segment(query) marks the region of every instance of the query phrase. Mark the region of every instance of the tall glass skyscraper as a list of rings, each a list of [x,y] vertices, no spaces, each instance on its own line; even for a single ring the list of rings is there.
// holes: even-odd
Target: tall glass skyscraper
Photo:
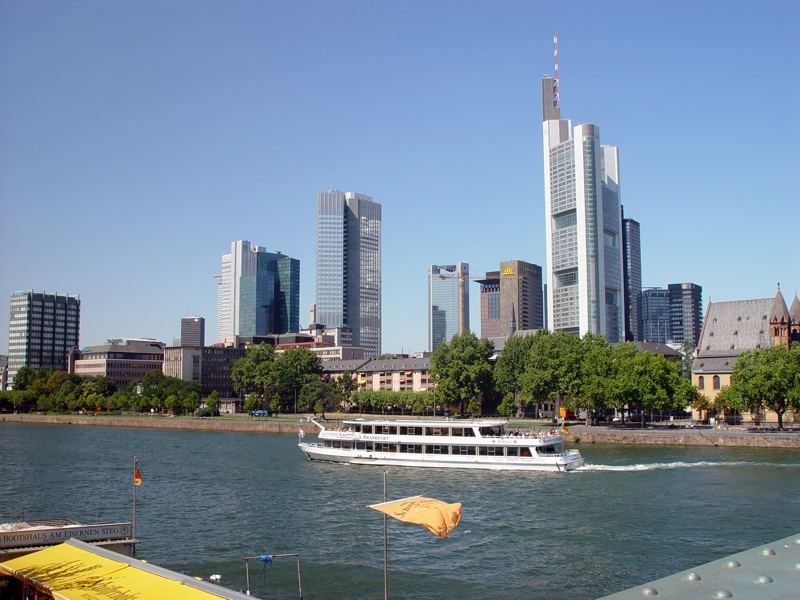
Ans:
[[[299,331],[299,261],[278,253],[267,252],[263,247],[254,245],[244,239],[231,243],[231,252],[222,256],[221,269],[218,285],[218,311],[217,340],[227,344],[233,344],[237,336],[254,336],[295,332]]]
[[[365,194],[331,190],[318,193],[317,206],[316,257],[316,301],[317,321],[327,327],[349,326],[353,333],[353,345],[363,348],[367,357],[377,357],[381,351],[381,205]]]
[[[625,341],[642,341],[641,328],[641,295],[642,291],[640,224],[633,219],[625,218],[623,213],[623,227],[622,231],[623,239],[623,269],[625,316]]]
[[[649,288],[642,291],[642,335],[644,341],[648,341],[673,344],[682,344],[689,341],[696,347],[700,337],[702,322],[702,287],[694,282],[668,284],[667,288]]]
[[[548,326],[551,330],[574,334],[599,333],[612,343],[624,339],[624,312],[619,171],[618,148],[601,145],[599,126],[584,123],[573,128],[570,121],[561,119],[557,82],[551,76],[542,80],[546,243],[548,260],[546,269]]]
[[[452,265],[431,265],[428,274],[428,314],[429,336],[429,350],[433,352],[441,343],[450,341],[454,336],[469,331],[469,267],[467,263],[460,262]]]
[[[25,366],[36,369],[67,370],[67,353],[78,347],[79,341],[80,313],[80,298],[76,296],[29,291],[13,292],[10,301],[8,376],[10,382],[19,370]]]

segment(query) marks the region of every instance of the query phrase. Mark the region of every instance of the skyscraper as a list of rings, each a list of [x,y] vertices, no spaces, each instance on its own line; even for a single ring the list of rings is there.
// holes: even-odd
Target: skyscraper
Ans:
[[[642,336],[644,341],[674,344],[681,344],[689,340],[696,347],[701,332],[702,318],[702,286],[692,283],[669,284],[667,288],[647,288],[642,293]]]
[[[641,298],[641,316],[642,322],[641,341],[666,343],[671,335],[670,308],[670,295],[668,289],[658,288],[647,288],[642,291]]]
[[[699,340],[702,322],[702,287],[692,282],[668,284],[668,288],[670,300],[670,320],[671,324],[670,341],[676,344],[681,344],[685,342],[690,342],[694,348]]]
[[[205,346],[205,318],[197,316],[188,316],[181,319],[181,346],[186,346],[201,347]]]
[[[502,336],[509,337],[519,330],[543,329],[542,270],[540,266],[520,260],[510,260],[500,262],[500,327]]]
[[[558,76],[542,79],[546,243],[548,260],[546,269],[548,326],[551,330],[575,334],[600,333],[613,343],[624,339],[624,304],[622,284],[622,265],[619,160],[617,147],[600,145],[600,128],[592,123],[573,126],[570,121],[561,119]]]
[[[218,288],[218,313],[217,336],[218,341],[228,344],[234,343],[237,336],[254,336],[295,332],[299,331],[299,261],[279,253],[270,253],[260,246],[254,245],[244,239],[231,243],[231,252],[222,256]]]
[[[353,345],[363,348],[367,357],[377,357],[381,351],[381,205],[365,194],[331,190],[318,193],[317,205],[316,260],[316,294],[317,322],[327,327],[349,326],[353,333]]]
[[[500,275],[499,271],[486,272],[484,279],[476,280],[480,287],[480,293],[481,337],[488,339],[499,337],[502,335],[501,322]]]
[[[67,353],[79,345],[80,310],[80,298],[76,296],[29,291],[19,291],[12,294],[10,301],[8,372],[9,381],[13,380],[20,368],[27,366],[36,369],[67,370]]]
[[[640,224],[635,220],[628,218],[624,218],[624,211],[621,210],[622,217],[623,261],[623,271],[625,318],[625,341],[642,341],[641,330],[641,295],[642,291],[641,284],[641,261]]]
[[[467,263],[460,262],[452,265],[431,265],[428,272],[428,310],[429,350],[434,351],[441,343],[449,341],[455,336],[469,331],[469,267]]]

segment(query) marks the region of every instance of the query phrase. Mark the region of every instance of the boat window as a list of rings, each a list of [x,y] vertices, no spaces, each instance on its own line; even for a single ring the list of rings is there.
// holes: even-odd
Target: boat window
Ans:
[[[348,441],[344,441],[343,443],[342,441],[342,448],[345,449],[352,449],[352,442]]]
[[[397,448],[395,444],[383,443],[375,443],[375,451],[380,452],[396,452]]]
[[[425,445],[425,454],[449,454],[449,447],[444,445]]]
[[[523,457],[532,457],[531,452],[529,447],[523,447],[521,448],[520,449],[520,456]]]
[[[464,436],[467,437],[475,437],[475,434],[474,429],[470,428],[465,428],[464,432]]]
[[[475,446],[469,446],[463,445],[461,446],[453,446],[451,453],[457,455],[476,455],[476,450]]]
[[[397,433],[397,428],[396,426],[392,426],[384,425],[381,429],[381,433],[385,435],[396,435]]]
[[[362,450],[366,449],[366,445],[365,442],[356,442],[356,449],[361,450]]]
[[[506,450],[506,455],[515,457],[519,456],[519,452],[520,448],[518,447],[507,447]]]
[[[358,424],[356,424],[354,430],[356,432],[362,432],[362,425]]]
[[[464,432],[463,428],[452,428],[451,431],[451,435],[455,437],[461,437],[464,435],[463,430]]]
[[[480,430],[482,436],[487,437],[495,437],[503,435],[503,426],[492,426],[490,427],[481,427]]]
[[[488,446],[481,446],[480,449],[480,456],[503,456],[503,447]]]
[[[334,440],[332,446],[334,448],[341,448],[342,446],[341,442],[337,440]]]
[[[419,444],[400,444],[400,453],[422,453],[423,447]]]
[[[401,435],[423,435],[423,428],[421,427],[401,426],[399,429]]]
[[[546,455],[559,454],[563,451],[562,444],[550,444],[537,447],[538,454]]]
[[[431,427],[426,427],[426,435],[435,436],[449,436],[449,428]]]
[[[373,432],[373,428],[372,425],[363,425],[363,433],[370,434]]]

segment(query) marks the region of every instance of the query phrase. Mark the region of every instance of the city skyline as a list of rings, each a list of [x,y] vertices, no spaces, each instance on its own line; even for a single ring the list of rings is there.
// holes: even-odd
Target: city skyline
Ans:
[[[426,349],[426,267],[456,255],[469,263],[475,276],[512,257],[545,265],[539,80],[552,70],[552,32],[559,31],[562,110],[578,122],[600,123],[603,142],[620,146],[625,214],[641,224],[642,287],[692,280],[703,287],[704,302],[770,297],[788,266],[773,257],[791,258],[799,202],[790,180],[800,155],[791,142],[800,129],[793,107],[800,104],[800,81],[791,60],[800,50],[794,31],[800,19],[800,9],[791,1],[732,6],[722,15],[714,2],[650,6],[627,2],[561,7],[476,4],[451,6],[346,4],[197,5],[193,3],[118,5],[43,2],[4,5],[0,26],[0,149],[0,199],[4,207],[0,225],[0,312],[8,315],[11,292],[28,289],[81,295],[81,345],[93,345],[114,337],[176,338],[181,315],[199,314],[215,332],[215,280],[220,250],[233,239],[251,239],[301,260],[301,315],[314,299],[314,196],[322,189],[366,190],[383,204],[383,351],[416,351]],[[334,45],[322,43],[331,27],[361,30],[362,35]],[[774,128],[761,128],[757,145],[745,133],[763,118],[766,105]],[[7,354],[8,319],[0,319],[0,354]],[[472,293],[470,320],[477,329],[479,293]],[[692,20],[682,18],[691,5]]]

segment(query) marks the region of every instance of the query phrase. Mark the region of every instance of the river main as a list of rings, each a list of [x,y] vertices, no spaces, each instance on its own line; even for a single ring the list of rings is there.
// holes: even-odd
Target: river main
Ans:
[[[389,526],[391,599],[592,599],[798,532],[800,505],[800,451],[740,448],[580,446],[588,465],[573,473],[514,473],[405,468],[389,469],[388,482],[390,499],[420,494],[463,504],[462,521],[449,539],[438,539],[420,527],[393,522]],[[137,454],[144,482],[137,492],[137,556],[168,568],[204,578],[218,572],[224,585],[237,590],[245,587],[244,555],[300,553],[304,597],[309,600],[383,598],[383,519],[365,505],[383,500],[382,468],[308,462],[297,448],[295,436],[215,432],[19,424],[1,424],[0,433],[0,521],[65,517],[85,523],[131,520],[132,458]],[[295,562],[277,559],[271,566],[250,563],[251,593],[260,598],[297,598]]]

